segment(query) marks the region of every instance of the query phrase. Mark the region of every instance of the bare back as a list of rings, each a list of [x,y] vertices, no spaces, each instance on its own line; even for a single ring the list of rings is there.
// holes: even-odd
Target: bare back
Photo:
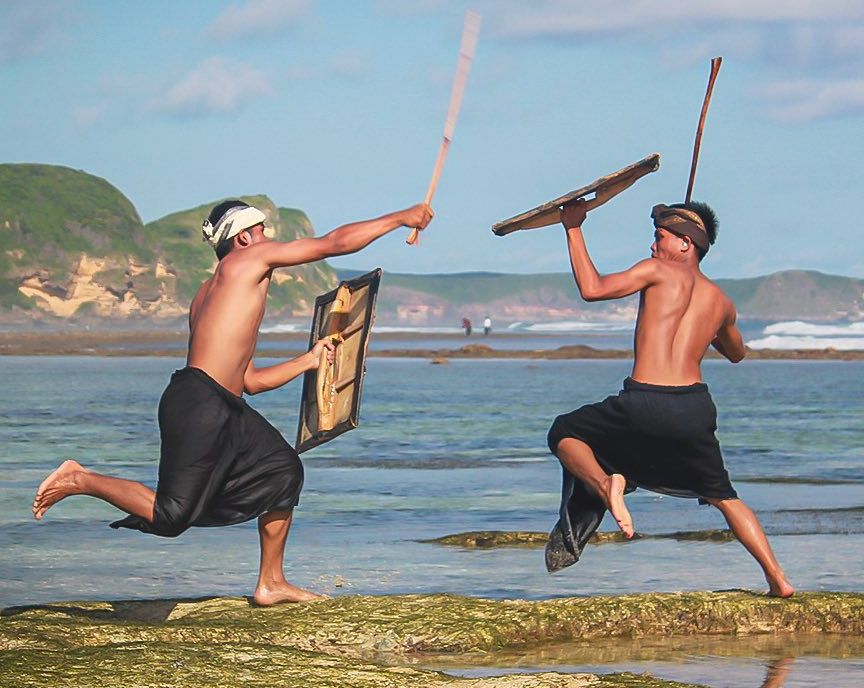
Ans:
[[[260,323],[263,318],[272,270],[262,271],[261,264],[252,262],[244,251],[230,253],[220,261],[212,277],[201,286],[190,307],[190,331],[187,365],[201,369],[222,386],[240,396],[244,389],[244,374],[255,351]]]
[[[664,262],[658,280],[641,291],[639,309],[634,340],[635,358],[632,377],[639,381],[661,385],[688,385],[702,380],[700,363],[708,348],[724,326],[734,322],[734,307],[723,291],[698,270],[686,265]]]

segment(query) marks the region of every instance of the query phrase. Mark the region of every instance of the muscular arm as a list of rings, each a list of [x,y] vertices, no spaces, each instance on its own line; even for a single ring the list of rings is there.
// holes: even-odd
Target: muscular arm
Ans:
[[[431,208],[424,204],[419,204],[407,209],[387,214],[377,218],[343,225],[318,238],[306,238],[288,242],[264,242],[251,247],[250,258],[263,261],[267,269],[304,264],[329,257],[353,253],[363,248],[376,239],[402,226],[424,228],[431,222],[432,214]]]
[[[734,306],[730,305],[726,320],[717,333],[716,337],[712,342],[712,346],[722,355],[733,363],[738,363],[745,357],[746,353],[742,336],[736,324],[737,317],[737,313]]]
[[[293,359],[271,366],[260,368],[255,367],[253,361],[250,361],[244,373],[244,392],[252,395],[278,388],[309,370],[317,369],[321,355],[333,356],[334,346],[329,340],[319,340],[311,350]],[[326,349],[327,353],[322,352]]]
[[[567,232],[567,241],[573,274],[582,298],[587,301],[607,300],[621,298],[637,292],[655,283],[658,279],[658,262],[650,259],[641,261],[625,271],[606,275],[599,274],[588,253],[582,232],[581,225],[585,217],[584,208],[578,203],[564,208],[562,219]]]

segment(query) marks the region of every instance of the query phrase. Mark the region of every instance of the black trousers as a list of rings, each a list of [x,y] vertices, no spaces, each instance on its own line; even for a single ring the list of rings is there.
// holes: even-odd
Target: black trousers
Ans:
[[[159,423],[162,443],[153,524],[134,515],[111,524],[114,528],[124,527],[167,537],[177,536],[192,526],[223,526],[247,521],[269,511],[293,509],[297,505],[303,482],[303,467],[296,452],[275,428],[241,398],[224,388],[199,369],[188,367],[174,373],[160,400]]]

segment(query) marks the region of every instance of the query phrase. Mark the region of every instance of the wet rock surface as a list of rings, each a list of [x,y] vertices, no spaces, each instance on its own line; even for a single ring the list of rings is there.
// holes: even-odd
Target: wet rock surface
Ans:
[[[408,666],[424,653],[479,653],[483,656],[544,643],[593,640],[598,647],[612,638],[735,634],[757,636],[786,633],[831,633],[859,635],[864,631],[864,593],[803,593],[785,601],[745,591],[708,593],[663,593],[535,601],[468,598],[452,595],[346,596],[314,604],[256,608],[245,598],[64,603],[3,609],[0,619],[0,677],[4,686],[68,685],[85,686],[209,686],[213,685],[282,686],[464,686],[475,688],[570,686],[681,686],[651,677],[620,674],[602,676],[549,673],[466,679]]]
[[[533,549],[543,549],[548,539],[548,534],[543,532],[527,531],[472,531],[419,541],[424,543],[458,547],[469,549],[491,549],[505,547]],[[654,534],[636,533],[629,540],[621,531],[604,531],[594,533],[589,541],[593,544],[625,543],[641,539],[673,539],[681,541],[727,542],[735,539],[731,530],[709,529],[711,530],[682,531]]]

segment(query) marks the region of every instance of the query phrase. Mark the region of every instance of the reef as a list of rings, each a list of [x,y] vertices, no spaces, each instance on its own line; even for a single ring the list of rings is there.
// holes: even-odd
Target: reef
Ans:
[[[615,674],[605,675],[543,673],[467,679],[413,666],[424,656],[467,653],[480,659],[514,650],[567,641],[593,642],[598,649],[614,639],[668,637],[834,633],[856,637],[864,632],[864,594],[813,592],[783,600],[743,591],[642,594],[544,600],[492,600],[444,594],[393,596],[345,596],[313,604],[257,608],[244,598],[63,603],[3,609],[0,618],[0,683],[5,686],[208,686],[217,685],[399,688],[406,686],[469,688],[532,688],[584,686],[641,688],[682,686],[646,675]]]
[[[548,537],[548,533],[532,531],[469,531],[421,541],[419,542],[472,549],[489,549],[507,547],[533,549],[539,549],[545,547]],[[734,534],[728,529],[709,529],[711,530],[682,531],[654,534],[636,533],[629,540],[621,531],[605,531],[595,532],[589,541],[593,544],[624,543],[641,539],[673,539],[681,541],[700,541],[723,542],[734,540]]]

